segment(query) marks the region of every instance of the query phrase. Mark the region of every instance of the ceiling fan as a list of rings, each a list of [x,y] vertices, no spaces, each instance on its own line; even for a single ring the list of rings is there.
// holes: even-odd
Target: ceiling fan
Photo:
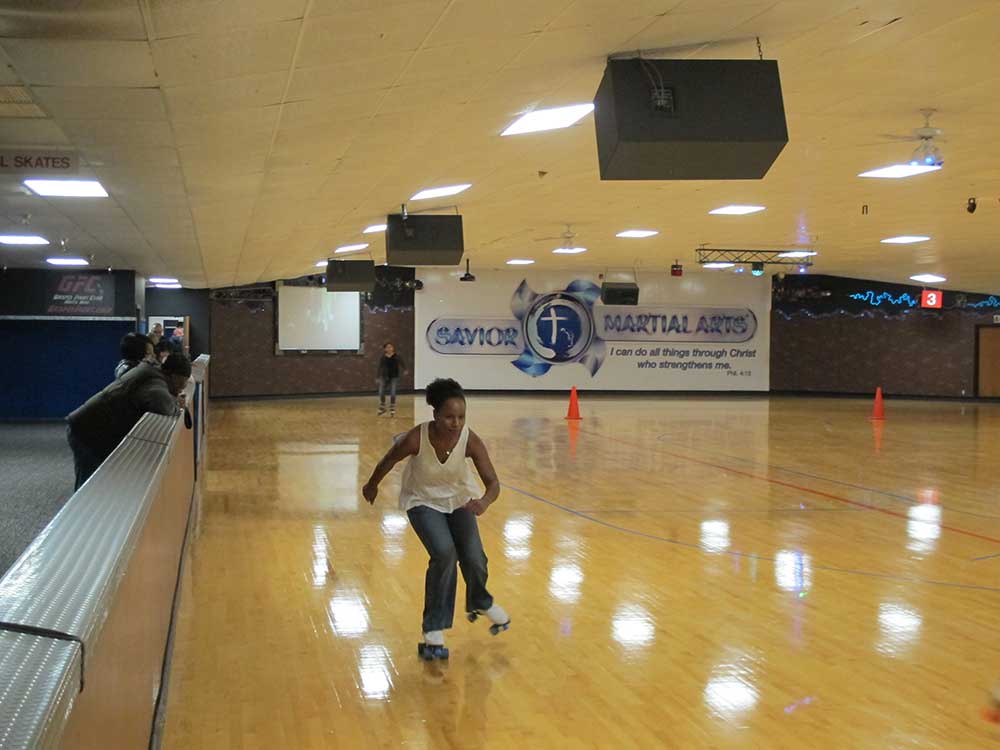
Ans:
[[[575,242],[577,234],[573,232],[570,224],[566,224],[566,229],[560,236],[538,237],[533,240],[537,242],[542,241],[556,240],[560,242],[559,246],[552,251],[556,254],[578,254],[586,251],[586,248],[578,246]]]
[[[943,163],[943,159],[938,148],[937,144],[947,142],[942,136],[944,130],[931,125],[931,118],[937,112],[932,107],[919,110],[924,118],[924,125],[913,129],[910,134],[880,134],[880,139],[898,142],[917,142],[917,146],[914,150],[909,161],[910,165],[934,165],[939,166]]]
[[[913,129],[909,134],[880,134],[880,138],[888,140],[904,142],[930,142],[937,140],[940,142],[947,142],[941,137],[943,134],[943,130],[931,125],[931,119],[937,110],[932,108],[920,109],[920,111],[924,118],[924,125]]]

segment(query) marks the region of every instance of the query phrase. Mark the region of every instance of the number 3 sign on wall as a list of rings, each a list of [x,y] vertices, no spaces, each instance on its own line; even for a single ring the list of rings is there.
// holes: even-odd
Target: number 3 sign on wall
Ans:
[[[943,293],[938,290],[928,290],[926,289],[922,291],[921,302],[921,308],[942,308]]]

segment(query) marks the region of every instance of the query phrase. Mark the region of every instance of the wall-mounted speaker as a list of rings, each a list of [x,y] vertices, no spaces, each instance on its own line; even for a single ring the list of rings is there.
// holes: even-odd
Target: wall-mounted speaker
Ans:
[[[356,260],[344,261],[332,260],[328,262],[326,274],[326,291],[353,291],[370,293],[374,291],[376,282],[374,262],[369,260]]]
[[[443,265],[452,266],[460,263],[464,250],[464,241],[462,217],[458,215],[408,215],[405,219],[399,213],[387,216],[386,242],[387,260],[390,265],[403,266]]]
[[[635,58],[609,60],[595,99],[595,120],[601,180],[762,179],[789,140],[777,64],[774,60],[657,60]]]
[[[603,282],[601,289],[601,299],[604,304],[613,305],[637,305],[639,298],[639,288],[637,284],[629,282]]]

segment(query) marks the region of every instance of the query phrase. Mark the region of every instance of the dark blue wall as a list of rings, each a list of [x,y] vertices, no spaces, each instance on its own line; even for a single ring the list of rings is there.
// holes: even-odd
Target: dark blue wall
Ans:
[[[114,379],[114,368],[120,358],[119,343],[122,336],[134,329],[134,322],[109,320],[36,320],[0,320],[0,340],[2,347],[0,358],[0,419],[41,419],[62,418]]]

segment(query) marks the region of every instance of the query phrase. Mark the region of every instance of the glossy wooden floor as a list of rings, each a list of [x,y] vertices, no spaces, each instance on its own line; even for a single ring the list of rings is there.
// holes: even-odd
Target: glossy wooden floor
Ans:
[[[457,613],[448,666],[417,661],[425,553],[394,503],[401,470],[388,477],[374,509],[360,499],[360,486],[394,434],[426,417],[426,407],[408,396],[395,420],[375,418],[372,398],[213,404],[201,532],[187,566],[174,655],[164,744],[165,748],[502,748],[792,748],[865,750],[1000,747],[1000,729],[978,717],[988,689],[1000,674],[1000,406],[891,401],[881,436],[867,418],[871,405],[862,400],[605,398],[584,395],[580,428],[566,424],[564,397],[472,397],[468,419],[490,448],[505,490],[480,522],[491,569],[490,590],[513,616],[512,630],[495,638]]]

